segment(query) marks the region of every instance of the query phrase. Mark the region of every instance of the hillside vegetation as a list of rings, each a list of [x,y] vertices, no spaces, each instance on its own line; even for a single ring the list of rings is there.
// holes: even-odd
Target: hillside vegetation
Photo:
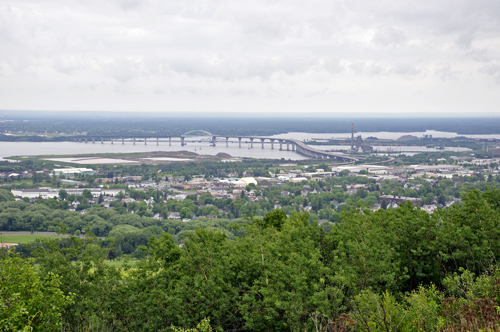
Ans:
[[[35,261],[21,260],[14,254],[3,253],[2,263],[0,324],[23,327],[31,325],[34,331],[60,330],[67,331],[170,331],[174,327],[194,328],[201,322],[218,331],[459,331],[499,330],[500,316],[496,310],[500,300],[500,271],[496,265],[500,252],[500,190],[474,191],[465,194],[462,203],[430,215],[409,204],[395,209],[372,211],[354,206],[343,210],[330,232],[309,221],[308,213],[298,213],[288,216],[281,210],[273,210],[262,218],[250,219],[237,236],[230,239],[225,231],[200,228],[185,235],[180,247],[168,233],[150,237],[143,258],[131,267],[125,263],[121,269],[105,263],[114,246],[112,238],[105,248],[96,237],[63,240],[43,239],[33,253],[39,269],[32,267]],[[13,282],[19,274],[28,275],[36,292],[16,292],[17,282]],[[53,304],[51,316],[38,314],[48,302]],[[4,309],[16,306],[24,309],[16,312]],[[43,303],[39,301],[39,294],[48,294]]]

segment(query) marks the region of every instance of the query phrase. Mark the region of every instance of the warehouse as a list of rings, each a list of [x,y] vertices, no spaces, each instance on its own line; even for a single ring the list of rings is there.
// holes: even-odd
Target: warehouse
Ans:
[[[50,175],[53,176],[62,176],[67,177],[84,176],[88,175],[92,176],[96,173],[93,169],[85,168],[64,168],[60,169],[53,169]]]

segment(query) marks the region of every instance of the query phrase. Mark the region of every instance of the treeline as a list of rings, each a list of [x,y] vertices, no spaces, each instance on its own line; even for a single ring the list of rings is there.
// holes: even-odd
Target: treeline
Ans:
[[[481,159],[486,158],[491,158],[491,154],[484,151],[474,151],[474,155],[472,157],[469,151],[465,152],[460,152],[443,151],[439,152],[423,152],[412,155],[408,155],[396,156],[396,160],[398,164],[403,165],[428,164],[433,165],[433,164],[437,165],[441,162],[437,159],[446,158],[446,164],[456,164],[457,160],[451,159],[452,156],[466,156],[470,158],[470,159],[477,158]]]
[[[464,196],[463,203],[430,215],[408,204],[393,210],[372,211],[352,206],[342,212],[335,227],[328,233],[315,223],[310,223],[308,213],[298,213],[288,216],[281,210],[274,210],[264,217],[251,220],[239,236],[229,240],[225,232],[200,228],[186,235],[180,248],[169,233],[151,237],[142,259],[135,265],[126,264],[121,270],[105,263],[113,244],[103,249],[95,238],[82,239],[73,237],[63,247],[57,240],[44,240],[34,253],[38,268],[34,268],[31,261],[21,264],[15,256],[4,256],[1,266],[24,266],[23,271],[1,268],[3,301],[10,301],[11,307],[25,305],[26,310],[10,319],[21,327],[31,323],[34,331],[48,331],[46,316],[34,315],[45,306],[50,308],[52,328],[64,331],[96,330],[119,331],[171,331],[172,326],[194,327],[207,317],[216,331],[497,331],[500,327],[500,316],[496,309],[500,302],[500,271],[496,263],[500,253],[500,190],[481,192],[473,189]],[[17,284],[13,281],[21,272],[39,280],[30,293],[15,293]],[[44,302],[38,301],[40,292],[48,294]]]
[[[231,229],[230,225],[242,221],[238,219],[234,220],[222,219],[212,219],[202,218],[185,223],[179,220],[169,219],[160,220],[147,216],[141,216],[142,204],[137,203],[136,213],[127,213],[119,209],[105,209],[97,205],[88,209],[85,214],[58,209],[54,209],[49,207],[51,201],[60,203],[69,201],[58,201],[54,199],[42,200],[48,204],[31,204],[21,201],[8,201],[0,203],[0,231],[11,231],[64,232],[75,235],[91,233],[99,237],[117,236],[127,233],[124,237],[125,242],[127,236],[133,237],[135,235],[129,233],[159,234],[164,231],[174,236],[177,242],[181,241],[184,234],[201,226],[226,230],[230,238],[238,234],[237,230]],[[194,204],[192,200],[185,200],[191,204]],[[177,207],[179,211],[186,205]],[[127,250],[125,254],[131,254]],[[191,212],[189,217],[193,216]]]
[[[80,134],[85,133],[89,136],[126,136],[135,135],[145,137],[168,136],[178,136],[192,130],[205,130],[217,135],[249,135],[266,136],[290,132],[333,133],[349,133],[354,121],[356,131],[373,132],[383,131],[396,132],[422,132],[429,130],[456,132],[461,135],[478,134],[499,134],[500,119],[496,118],[423,119],[366,118],[349,119],[327,118],[313,118],[309,116],[304,118],[250,118],[213,117],[179,118],[153,117],[134,118],[128,117],[103,119],[98,117],[87,116],[81,118],[68,116],[64,117],[59,116],[56,121],[48,117],[44,118],[34,118],[30,121],[23,121],[16,116],[10,114],[9,118],[18,120],[4,122],[0,122],[0,132],[6,131],[26,133],[57,134],[49,138],[37,136],[23,136],[22,140],[62,140],[60,133],[68,135]],[[0,140],[19,140],[19,137],[8,135],[0,135]]]
[[[342,209],[352,204],[369,207],[379,203],[379,195],[393,195],[417,198],[421,198],[424,205],[437,203],[441,205],[459,200],[463,192],[475,189],[500,188],[500,177],[489,174],[486,178],[480,174],[461,178],[443,179],[415,178],[404,183],[385,180],[376,184],[374,179],[361,176],[349,176],[347,171],[342,171],[339,177],[325,178],[320,181],[293,183],[270,187],[248,186],[234,199],[217,199],[207,193],[189,195],[182,201],[171,199],[166,200],[167,192],[151,189],[144,191],[128,190],[130,197],[140,201],[125,203],[118,200],[110,203],[111,209],[106,209],[100,205],[103,201],[101,197],[91,204],[92,196],[89,191],[80,196],[70,196],[62,189],[59,198],[39,199],[32,203],[22,201],[14,202],[14,198],[8,190],[0,189],[0,230],[9,231],[59,231],[62,224],[71,234],[82,233],[88,228],[99,237],[106,237],[113,228],[119,225],[130,225],[141,229],[145,227],[156,226],[176,237],[182,229],[169,225],[174,220],[167,220],[172,212],[177,212],[181,218],[193,219],[195,217],[213,215],[223,219],[232,219],[253,216],[263,216],[278,206],[290,215],[310,206],[311,220],[325,219],[331,222],[336,222]],[[74,213],[66,210],[76,199],[79,203]],[[351,189],[357,185],[363,185],[367,188]],[[163,220],[153,219],[154,215],[161,216]],[[174,222],[179,225],[187,225],[178,221]],[[249,198],[251,191],[255,197]],[[86,210],[85,215],[78,212]],[[148,198],[149,202],[140,200]]]

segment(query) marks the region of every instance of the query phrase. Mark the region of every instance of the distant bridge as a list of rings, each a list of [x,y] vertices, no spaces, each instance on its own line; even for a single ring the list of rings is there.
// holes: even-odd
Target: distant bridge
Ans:
[[[213,137],[214,135],[207,131],[203,130],[191,130],[181,135],[181,137],[194,136],[201,136],[199,135],[194,135],[197,134],[202,134],[202,136],[208,135],[207,136]]]
[[[230,139],[234,142],[236,138],[241,149],[242,139],[249,140],[250,148],[254,148],[254,139],[256,144],[260,143],[263,150],[266,144],[270,144],[273,150],[274,146],[279,144],[279,150],[283,151],[285,146],[285,151],[294,151],[305,156],[316,159],[332,159],[350,162],[359,161],[355,157],[341,153],[333,152],[329,152],[318,150],[298,140],[292,139],[254,136],[220,135],[215,135],[207,131],[201,130],[193,130],[185,133],[178,137],[182,146],[186,145],[186,142],[208,142],[215,147],[217,143],[225,143],[228,147]],[[104,145],[104,141],[110,141],[113,145],[115,140],[124,144],[127,142],[133,142],[134,146],[138,142],[143,142],[147,144],[148,140],[153,143],[156,142],[157,146],[161,142],[168,142],[170,146],[172,143],[172,136],[164,137],[123,137],[118,138],[110,136],[74,136],[73,140],[87,143],[90,141],[94,144],[96,140]],[[191,140],[192,136],[206,136],[206,138]],[[179,142],[179,140],[174,140],[174,142]]]

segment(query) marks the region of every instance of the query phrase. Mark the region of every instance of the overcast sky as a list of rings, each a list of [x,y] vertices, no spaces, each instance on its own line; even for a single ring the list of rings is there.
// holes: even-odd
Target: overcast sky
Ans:
[[[316,112],[335,113],[360,112],[452,114],[463,113],[473,115],[483,113],[500,115],[500,0],[344,0],[249,0],[245,1],[201,0],[0,0],[0,109],[25,110],[84,110],[194,112]]]

